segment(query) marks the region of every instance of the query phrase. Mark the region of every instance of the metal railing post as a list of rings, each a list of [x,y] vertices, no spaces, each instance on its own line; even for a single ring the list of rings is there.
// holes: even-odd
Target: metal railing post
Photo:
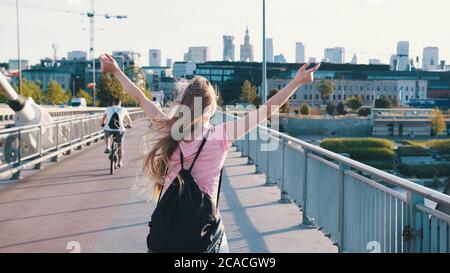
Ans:
[[[286,146],[289,143],[287,139],[282,137],[282,168],[281,187],[281,196],[279,202],[282,203],[291,203],[291,201],[285,189],[285,180],[286,158],[286,151],[285,153]]]
[[[338,222],[338,249],[339,253],[343,253],[345,251],[344,242],[344,231],[345,227],[344,222],[344,214],[345,210],[344,205],[345,181],[345,172],[348,168],[346,165],[341,162],[339,164],[338,186],[338,205],[339,209]]]
[[[59,150],[59,123],[54,124],[56,125],[56,134],[55,141],[56,143],[55,147],[55,151]],[[58,162],[59,160],[59,156],[57,155],[51,159],[51,162]]]
[[[71,119],[69,122],[69,145],[72,145],[72,141],[73,129],[73,124]],[[70,155],[72,151],[71,150],[71,149],[67,151],[66,154],[66,155]]]
[[[312,228],[316,226],[311,222],[307,216],[307,190],[308,172],[307,174],[308,167],[308,163],[307,165],[308,159],[308,155],[310,152],[307,148],[303,147],[304,153],[303,175],[303,196],[302,217],[302,222],[301,227],[308,228]]]
[[[21,132],[20,128],[17,132],[17,161],[15,165],[14,163],[14,167],[20,166],[21,164],[21,152],[20,148],[21,138]],[[23,178],[21,174],[21,171],[18,171],[14,173],[11,178],[19,180]]]
[[[39,157],[43,156],[42,155],[42,125],[39,125],[38,136],[38,145],[37,149],[39,150]],[[37,163],[34,167],[33,169],[37,170],[41,170],[42,168],[42,163]]]
[[[408,191],[406,194],[406,222],[402,232],[404,243],[406,243],[405,250],[410,253],[416,252],[416,245],[418,246],[421,239],[422,233],[423,232],[421,224],[416,222],[417,205],[420,204],[424,205],[424,198],[418,194]]]
[[[270,159],[270,155],[269,151],[266,151],[266,181],[265,185],[268,186],[272,186],[276,185],[276,182],[272,181],[270,178]],[[269,134],[272,134],[268,131],[267,130],[268,137],[268,141],[271,141],[272,136]]]
[[[246,136],[247,136],[247,159],[248,157],[247,165],[252,165],[253,163],[253,161],[251,157],[251,153],[250,149],[251,149],[250,141],[251,137],[250,136],[251,132],[252,131],[248,132]]]
[[[255,159],[254,163],[255,165],[255,174],[262,174],[262,171],[259,165],[260,161],[258,154],[260,151],[261,153],[260,137],[259,126],[257,126],[256,129],[256,142]]]

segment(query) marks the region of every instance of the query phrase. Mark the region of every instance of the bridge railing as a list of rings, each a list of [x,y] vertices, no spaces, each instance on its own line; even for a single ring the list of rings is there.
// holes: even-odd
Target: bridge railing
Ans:
[[[293,201],[300,206],[303,212],[302,226],[316,226],[337,245],[340,252],[383,252],[392,253],[415,252],[450,252],[449,239],[450,216],[430,205],[425,206],[425,199],[429,203],[435,203],[442,207],[450,208],[450,196],[441,193],[335,153],[260,125],[235,143],[236,148],[249,158],[250,163],[255,164],[257,169],[265,173],[268,185],[277,185],[281,191],[281,202]],[[238,117],[220,112],[217,112],[212,121],[216,124],[232,120]],[[277,147],[271,151],[264,151],[261,146],[270,142]]]
[[[9,177],[16,178],[20,178],[21,171],[29,168],[33,168],[37,169],[41,168],[41,163],[47,160],[57,161],[61,154],[70,154],[73,149],[80,149],[85,145],[90,145],[91,142],[96,142],[105,135],[101,126],[101,120],[104,114],[93,114],[68,118],[64,118],[50,123],[46,123],[9,128],[0,130],[0,179],[4,179]],[[142,118],[145,114],[140,110],[130,111],[130,116],[133,120]]]

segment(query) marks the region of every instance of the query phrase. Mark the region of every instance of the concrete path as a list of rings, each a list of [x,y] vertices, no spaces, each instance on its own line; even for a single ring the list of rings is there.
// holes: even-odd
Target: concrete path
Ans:
[[[146,122],[142,121],[126,134],[127,151],[124,168],[118,170],[113,176],[109,175],[107,156],[103,153],[104,147],[103,143],[85,147],[60,162],[44,164],[44,170],[25,173],[23,181],[2,181],[0,185],[0,252],[146,252],[146,244],[145,240],[148,230],[147,224],[154,206],[153,202],[147,202],[145,196],[136,195],[131,189],[136,180],[143,179],[140,170],[141,161],[132,160],[141,146],[142,138],[147,129]],[[231,252],[336,252],[337,250],[321,232],[314,229],[303,229],[299,227],[301,214],[295,204],[281,204],[277,202],[280,194],[278,188],[263,186],[265,180],[264,175],[253,175],[254,166],[246,165],[246,158],[240,157],[240,153],[232,151],[227,158],[220,204]]]

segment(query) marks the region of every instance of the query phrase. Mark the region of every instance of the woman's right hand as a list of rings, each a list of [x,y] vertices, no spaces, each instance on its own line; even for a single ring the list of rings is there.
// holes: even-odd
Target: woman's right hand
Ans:
[[[110,73],[114,74],[120,71],[120,67],[112,56],[106,53],[102,54],[101,54],[99,58],[100,60],[102,72],[106,73]]]

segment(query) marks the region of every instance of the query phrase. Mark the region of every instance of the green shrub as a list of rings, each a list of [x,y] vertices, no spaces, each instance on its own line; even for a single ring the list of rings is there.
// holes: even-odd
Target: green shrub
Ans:
[[[310,111],[309,106],[307,104],[303,104],[300,109],[300,113],[303,115],[308,115]]]
[[[344,152],[349,149],[354,148],[384,148],[392,150],[394,149],[394,143],[390,140],[378,138],[333,138],[329,139],[326,139],[321,142],[320,147],[336,152],[340,153]]]
[[[403,147],[399,147],[396,151],[399,156],[429,156],[430,154],[430,150],[422,146],[401,146]]]
[[[442,163],[440,164],[426,164],[416,165],[400,164],[398,168],[401,174],[407,176],[413,177],[414,176],[418,178],[432,178],[437,177],[450,176],[450,164],[448,163]]]
[[[368,161],[363,161],[361,162],[365,164],[381,170],[392,170],[394,167],[394,163],[391,161],[378,161],[366,160]]]
[[[371,113],[371,108],[363,107],[365,108],[360,108],[358,112],[358,115],[361,116],[369,116]]]
[[[360,161],[375,161],[379,160],[384,161],[392,161],[394,157],[394,142],[385,139],[373,138],[334,138],[332,139],[326,139],[321,142],[320,146],[328,150],[338,153],[345,153],[349,154],[350,158]]]
[[[443,140],[439,140],[419,141],[410,141],[406,142],[414,146],[425,147],[435,150],[439,153],[442,154],[446,154],[450,153],[450,139],[447,139]]]

